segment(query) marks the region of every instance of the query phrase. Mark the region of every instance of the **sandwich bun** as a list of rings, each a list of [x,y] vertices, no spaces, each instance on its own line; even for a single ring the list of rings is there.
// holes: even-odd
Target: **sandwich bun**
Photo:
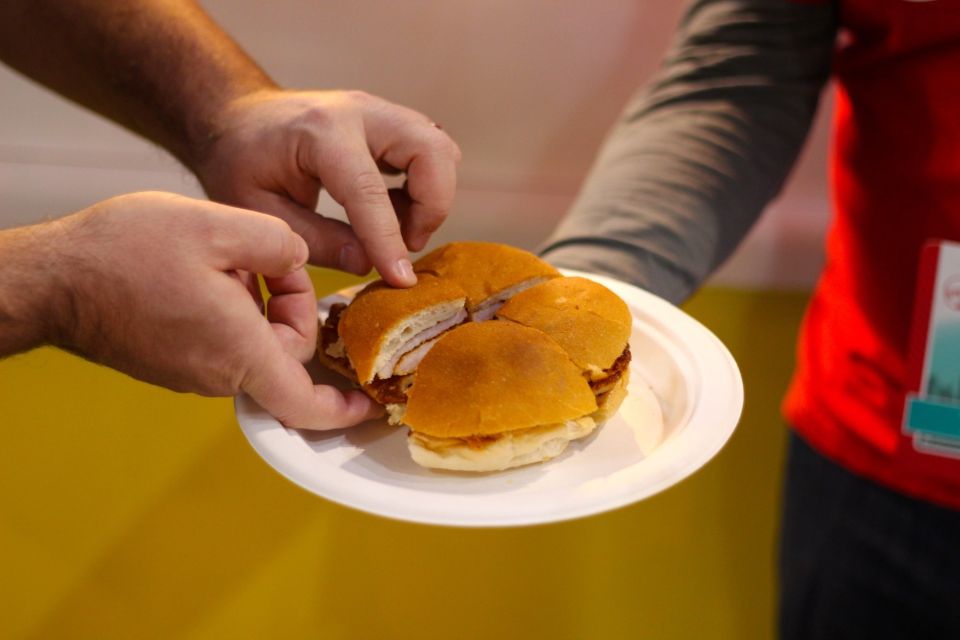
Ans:
[[[558,345],[542,332],[509,322],[489,321],[461,325],[446,334],[423,359],[414,376],[403,421],[415,431],[429,436],[463,438],[488,436],[541,425],[562,423],[594,412],[597,408],[596,399],[581,371]]]
[[[544,281],[561,275],[553,266],[533,254],[507,245],[485,242],[457,242],[442,246],[416,260],[412,265],[416,273],[430,273],[457,284],[465,291],[467,300],[466,306],[472,320],[489,320],[501,304],[518,292]]]
[[[598,423],[588,415],[598,410],[595,397],[580,370],[554,341],[539,331],[505,321],[489,321],[462,325],[445,335],[423,360],[415,375],[402,421],[412,428],[407,441],[413,460],[425,467],[474,472],[495,471],[547,460],[562,453],[570,441],[587,436]]]
[[[583,371],[597,397],[599,409],[592,417],[601,424],[615,414],[627,394],[630,354],[628,341],[632,330],[632,318],[629,309],[622,299],[607,288],[589,279],[578,277],[563,277],[544,282],[514,296],[497,312],[497,317],[539,330],[552,338]]]
[[[631,333],[632,317],[626,304],[615,294],[604,286],[582,277],[563,277],[544,282],[517,294],[499,309],[497,317],[540,330],[555,340],[577,365],[594,376],[612,367],[623,352]]]
[[[556,457],[565,451],[570,442],[587,437],[615,413],[627,394],[628,375],[623,375],[612,389],[599,399],[600,406],[593,414],[557,424],[540,426],[506,432],[490,439],[439,438],[411,431],[408,435],[407,442],[412,459],[421,466],[454,471],[481,472],[499,471],[515,467],[546,461]]]

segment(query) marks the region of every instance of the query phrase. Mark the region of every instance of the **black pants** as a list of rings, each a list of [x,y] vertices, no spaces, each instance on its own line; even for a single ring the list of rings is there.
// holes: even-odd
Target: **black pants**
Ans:
[[[893,492],[852,474],[818,454],[798,436],[790,434],[780,554],[780,579],[781,587],[779,628],[781,640],[808,639],[960,639],[960,511],[946,509]]]

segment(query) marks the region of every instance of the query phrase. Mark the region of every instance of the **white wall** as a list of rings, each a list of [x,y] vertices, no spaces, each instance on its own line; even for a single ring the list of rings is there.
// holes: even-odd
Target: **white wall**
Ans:
[[[293,87],[360,88],[426,112],[457,139],[464,152],[456,211],[437,239],[474,238],[502,240],[532,249],[569,205],[603,135],[629,95],[654,70],[680,14],[680,3],[655,0],[406,0],[297,1],[210,0],[203,4],[279,82]],[[199,195],[195,182],[164,153],[120,129],[56,97],[0,67],[0,226],[11,226],[69,212],[111,195],[133,190],[161,189]],[[758,286],[809,285],[821,262],[820,239],[827,215],[824,176],[825,126],[821,122],[789,187],[731,262],[717,275],[720,282]],[[337,216],[334,204],[324,199],[320,211]]]

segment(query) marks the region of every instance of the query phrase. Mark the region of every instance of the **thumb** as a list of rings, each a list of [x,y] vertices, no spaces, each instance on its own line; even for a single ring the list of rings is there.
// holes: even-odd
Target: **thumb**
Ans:
[[[255,344],[251,351],[253,356],[240,387],[267,411],[288,427],[323,430],[339,428],[354,425],[382,414],[382,409],[361,391],[356,390],[342,391],[334,387],[314,384],[303,365],[283,350],[278,339],[268,327],[261,325],[260,331],[251,337]]]

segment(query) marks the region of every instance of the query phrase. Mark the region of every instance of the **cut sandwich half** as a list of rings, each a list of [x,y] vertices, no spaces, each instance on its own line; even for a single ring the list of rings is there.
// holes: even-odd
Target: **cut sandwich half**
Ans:
[[[626,304],[613,292],[594,281],[579,277],[564,277],[550,280],[517,294],[498,311],[497,317],[539,330],[552,338],[582,370],[597,398],[598,405],[604,413],[612,415],[617,409],[625,396],[631,356],[628,342],[632,326],[632,317]]]
[[[399,417],[411,430],[407,442],[413,459],[422,466],[461,471],[494,471],[550,459],[562,453],[570,441],[586,436],[595,429],[596,399],[580,369],[556,343],[542,332],[509,322],[491,321],[462,325],[443,336],[423,360],[414,375],[405,410]]]
[[[416,273],[430,273],[457,284],[464,290],[467,298],[466,306],[471,320],[478,321],[491,319],[502,304],[520,291],[561,275],[554,267],[531,253],[507,245],[485,242],[458,242],[445,245],[423,256],[413,264]]]
[[[354,299],[349,306],[333,308],[321,330],[321,344],[318,350],[321,361],[358,382],[370,396],[383,404],[392,404],[402,400],[402,392],[409,383],[407,377],[416,367],[417,361],[440,334],[467,320],[466,297],[462,289],[455,283],[422,273],[415,286],[407,289],[393,289],[380,280],[367,286]]]

